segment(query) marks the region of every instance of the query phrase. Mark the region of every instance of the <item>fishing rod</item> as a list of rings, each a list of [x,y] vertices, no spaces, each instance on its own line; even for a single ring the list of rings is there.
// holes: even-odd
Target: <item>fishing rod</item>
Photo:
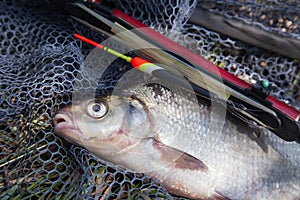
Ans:
[[[225,71],[216,71],[218,67],[206,61],[206,63],[210,64],[210,68],[207,68],[215,72],[208,75],[207,71],[203,71],[196,69],[189,63],[181,57],[179,58],[175,55],[170,52],[161,51],[155,52],[150,53],[156,56],[159,63],[164,63],[167,70],[172,72],[176,74],[179,72],[185,76],[190,82],[203,88],[206,88],[210,91],[217,94],[221,99],[226,99],[226,93],[224,96],[224,90],[229,94],[231,94],[231,98],[236,97],[242,98],[243,102],[247,102],[249,109],[246,111],[256,112],[257,109],[259,113],[253,113],[257,116],[261,116],[258,121],[258,117],[252,118],[261,125],[268,127],[272,129],[278,127],[280,123],[277,119],[276,113],[247,97],[226,86],[224,87],[223,80],[219,81],[220,77],[229,76],[235,77],[234,76]],[[125,24],[120,25],[116,26],[113,22],[109,20],[90,9],[84,5],[79,3],[74,3],[72,9],[77,8],[70,12],[80,13],[77,9],[79,8],[86,12],[92,16],[102,21],[106,26],[101,26],[101,29],[104,29],[105,32],[110,31],[108,27],[114,27],[112,31],[113,35],[116,32],[123,32],[117,35],[122,39],[118,41],[120,42],[129,41],[126,43],[134,44],[134,47],[139,47],[144,48],[144,46],[149,46],[149,41],[148,44],[145,40],[141,39],[126,29],[124,30]],[[173,42],[168,45],[175,45],[181,46],[168,39],[163,37],[163,41],[169,42]],[[273,122],[268,125],[264,122],[266,119]],[[244,107],[246,106],[241,106],[235,103],[234,108]],[[95,26],[91,27],[90,23],[83,23],[87,25],[95,30]],[[233,79],[242,83],[246,83],[239,79]],[[211,76],[215,74],[218,74],[212,80]],[[260,114],[260,110],[263,110],[265,114]],[[89,22],[94,23],[95,19]],[[233,102],[230,98],[228,102]],[[77,17],[72,16],[73,18],[78,19]],[[151,41],[153,43],[158,43],[155,41]],[[86,19],[86,14],[85,17],[86,21],[91,19]],[[211,87],[208,89],[207,86],[209,85]],[[221,74],[225,72],[225,76]],[[241,112],[245,112],[244,108]],[[152,47],[157,48],[156,45]],[[145,49],[142,54],[144,55]],[[169,61],[166,64],[165,61]],[[252,115],[247,114],[249,116],[253,116]],[[85,20],[80,20],[81,22]],[[157,32],[152,32],[157,34]]]
[[[226,97],[220,97],[227,101],[231,107],[244,116],[267,128],[281,138],[287,141],[300,141],[300,112],[275,98],[269,95],[272,87],[268,87],[268,82],[259,82],[254,85],[249,84],[226,71],[218,67],[196,54],[155,31],[138,21],[132,18],[121,11],[111,7],[101,1],[86,1],[82,3],[71,3],[67,5],[67,10],[72,16],[87,22],[92,25],[111,34],[117,34],[126,45],[136,45],[150,43],[161,50],[157,52],[152,52],[146,55],[163,64],[166,72],[171,72],[175,73],[179,72],[190,82],[196,86],[205,87],[206,82],[202,80],[203,76],[208,81],[213,88],[212,92],[218,95],[218,91],[220,87],[224,87],[227,93]],[[142,54],[147,51],[143,51]],[[126,32],[126,34],[121,33]]]

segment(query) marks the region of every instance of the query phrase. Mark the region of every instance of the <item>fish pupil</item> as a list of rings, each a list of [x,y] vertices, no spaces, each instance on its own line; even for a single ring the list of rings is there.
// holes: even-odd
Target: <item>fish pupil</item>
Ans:
[[[98,104],[94,104],[93,107],[92,107],[94,112],[99,112],[101,110],[101,106]]]
[[[135,107],[133,105],[129,104],[128,110],[130,115],[132,115],[134,113]]]

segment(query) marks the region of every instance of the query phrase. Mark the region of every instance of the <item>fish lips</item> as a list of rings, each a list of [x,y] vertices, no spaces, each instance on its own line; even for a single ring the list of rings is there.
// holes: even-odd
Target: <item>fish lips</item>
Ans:
[[[54,130],[56,134],[64,138],[68,141],[72,143],[77,143],[81,144],[81,136],[80,138],[81,132],[76,124],[73,119],[74,119],[74,117],[70,111],[70,109],[69,107],[65,107],[58,112],[53,119],[54,125],[55,125]]]

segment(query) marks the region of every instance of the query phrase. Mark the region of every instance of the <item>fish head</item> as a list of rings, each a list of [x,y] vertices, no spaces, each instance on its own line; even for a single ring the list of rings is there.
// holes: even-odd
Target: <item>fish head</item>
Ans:
[[[113,155],[120,151],[133,145],[142,139],[150,136],[151,132],[151,119],[147,110],[143,104],[139,99],[126,96],[115,96],[110,96],[85,100],[63,108],[55,115],[54,120],[56,134],[64,138],[70,142],[84,147],[92,152],[96,152],[97,156],[106,157]]]

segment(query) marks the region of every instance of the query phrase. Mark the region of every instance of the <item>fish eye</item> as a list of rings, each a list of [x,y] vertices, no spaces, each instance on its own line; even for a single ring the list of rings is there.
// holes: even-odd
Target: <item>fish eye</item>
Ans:
[[[108,111],[108,106],[102,101],[98,101],[92,100],[94,101],[90,101],[87,106],[86,110],[88,115],[93,118],[98,119],[104,117]]]

